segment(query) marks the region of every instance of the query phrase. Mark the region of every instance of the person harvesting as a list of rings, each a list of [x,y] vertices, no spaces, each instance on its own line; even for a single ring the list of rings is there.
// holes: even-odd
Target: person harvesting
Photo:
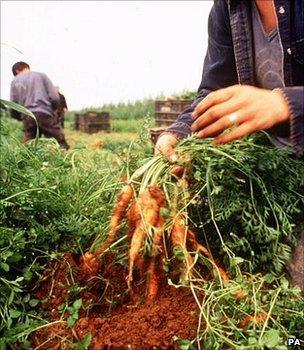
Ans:
[[[14,102],[19,104],[27,108],[35,115],[37,123],[31,118],[24,115],[21,118],[23,123],[24,137],[24,143],[36,137],[37,129],[37,124],[39,128],[39,134],[43,134],[47,137],[54,137],[58,142],[60,146],[66,149],[70,148],[60,127],[59,123],[55,115],[55,111],[59,105],[59,96],[47,75],[43,73],[31,71],[29,65],[24,62],[18,62],[13,65],[12,70],[14,78],[11,84],[10,99]],[[16,110],[11,112],[16,115]]]
[[[294,153],[303,154],[304,148],[304,44],[304,3],[300,0],[291,1],[285,0],[256,0],[248,1],[226,0],[215,0],[210,14],[208,27],[209,37],[208,48],[204,64],[202,79],[196,99],[190,108],[184,111],[177,120],[159,138],[156,147],[156,153],[162,153],[173,161],[177,159],[174,149],[179,141],[195,131],[197,138],[214,137],[215,144],[224,144],[262,130],[268,130],[272,137],[272,143],[278,147],[289,147]]]

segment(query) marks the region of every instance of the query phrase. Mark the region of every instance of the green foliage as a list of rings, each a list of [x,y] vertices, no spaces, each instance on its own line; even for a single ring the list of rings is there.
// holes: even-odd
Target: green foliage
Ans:
[[[8,337],[19,324],[26,324],[30,328],[35,319],[36,311],[34,299],[24,299],[24,289],[30,283],[39,279],[44,265],[51,259],[55,257],[58,251],[70,251],[79,252],[86,247],[91,238],[97,236],[101,237],[106,234],[109,214],[115,193],[119,186],[120,169],[114,166],[106,166],[107,160],[92,150],[88,156],[88,150],[81,150],[66,152],[58,148],[54,141],[42,139],[36,144],[22,145],[14,135],[14,126],[19,124],[12,120],[2,119],[1,124],[0,146],[1,150],[0,157],[1,166],[0,171],[0,336]]]
[[[296,159],[285,151],[256,144],[262,141],[260,136],[255,139],[238,141],[218,148],[212,145],[209,140],[199,141],[187,140],[180,147],[180,152],[193,160],[190,165],[189,171],[194,173],[195,181],[192,185],[191,193],[201,193],[196,200],[196,204],[191,206],[191,217],[198,227],[199,232],[207,238],[210,245],[217,250],[220,246],[222,255],[228,250],[233,251],[235,255],[244,259],[243,267],[249,271],[253,269],[265,269],[280,272],[289,257],[297,239],[296,229],[304,226],[304,164],[303,159]]]
[[[149,115],[154,115],[154,100],[152,99],[139,100],[139,101],[124,103],[112,104],[114,103],[105,104],[99,107],[90,107],[83,109],[80,111],[75,111],[71,113],[70,118],[75,113],[82,113],[90,111],[103,112],[110,112],[110,119],[130,120],[137,119],[142,119]]]
[[[79,317],[79,311],[82,306],[82,299],[78,299],[76,300],[75,300],[72,306],[68,306],[67,309],[67,310],[69,313],[69,315],[67,319],[67,323],[69,327],[73,327],[78,319]]]
[[[225,287],[219,277],[207,282],[202,276],[190,281],[181,281],[183,288],[190,288],[199,306],[201,327],[195,340],[175,339],[182,349],[194,349],[198,341],[207,349],[237,348],[242,349],[286,349],[285,341],[289,335],[303,338],[304,301],[298,289],[290,286],[286,278],[278,275],[287,259],[296,240],[295,228],[304,226],[304,174],[303,160],[292,157],[285,152],[261,145],[263,139],[255,138],[220,147],[213,146],[210,141],[185,140],[178,148],[181,165],[185,165],[190,187],[178,187],[178,195],[184,199],[176,202],[181,210],[186,197],[186,208],[189,214],[191,226],[195,226],[200,239],[218,255],[225,258],[233,279]],[[147,134],[143,126],[138,142],[131,147],[129,142],[122,141],[117,143],[110,139],[105,141],[105,148],[118,156],[120,161],[114,162],[103,153],[83,148],[66,152],[58,148],[52,140],[41,139],[35,144],[22,145],[18,140],[21,134],[19,124],[15,121],[3,117],[0,132],[1,161],[0,176],[0,350],[17,341],[23,342],[24,349],[30,347],[26,339],[29,333],[45,325],[44,316],[39,313],[40,302],[27,292],[28,286],[40,280],[44,265],[63,251],[81,252],[94,242],[103,241],[107,232],[109,216],[122,173],[132,174],[139,165],[144,165],[133,177],[143,177],[142,187],[155,182],[166,189],[166,194],[170,197],[176,189],[170,173],[172,167],[160,157],[145,162],[152,152],[147,150]],[[71,327],[77,319],[82,303],[76,286],[71,292],[66,310]],[[243,317],[265,312],[269,317],[260,324],[250,324],[244,329],[240,329],[239,322]],[[74,345],[74,349],[88,349],[93,335],[87,334],[80,342]],[[235,293],[241,288],[246,294],[245,300],[236,300]],[[184,253],[175,248],[174,256],[176,260],[184,260]],[[262,269],[271,272],[265,275],[249,273]],[[167,260],[164,267],[169,270],[175,266]],[[166,219],[170,216],[168,210],[163,210],[162,214]]]
[[[74,345],[73,349],[76,350],[86,350],[88,349],[90,345],[92,340],[92,336],[91,333],[87,333],[83,338],[83,340]]]
[[[180,93],[172,95],[173,98],[179,100],[185,100],[189,99],[192,100],[196,99],[197,95],[197,93],[198,92],[194,91],[185,90]]]

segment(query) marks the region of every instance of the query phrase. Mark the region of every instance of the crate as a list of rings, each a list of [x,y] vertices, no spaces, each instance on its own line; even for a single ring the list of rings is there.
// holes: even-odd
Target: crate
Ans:
[[[158,113],[165,113],[172,112],[180,114],[181,113],[187,108],[190,107],[193,102],[193,100],[178,100],[169,99],[165,100],[156,100],[155,103],[155,112]]]
[[[172,100],[169,99],[165,100],[156,100],[155,103],[155,123],[157,127],[168,126],[170,126],[186,108],[190,107],[193,101],[191,100]]]
[[[155,115],[155,125],[158,127],[170,126],[173,122],[175,122],[178,117],[180,114],[181,113],[171,112],[156,112]]]
[[[158,138],[160,135],[160,134],[166,130],[166,127],[154,127],[156,128],[152,128],[148,129],[151,141],[154,146],[155,146],[156,143]]]
[[[100,113],[90,111],[82,115],[75,115],[75,129],[77,125],[78,130],[82,131],[83,132],[92,134],[101,131],[110,132],[110,117],[108,112],[100,112]]]
[[[75,130],[79,130],[79,120],[80,114],[76,113],[75,112],[74,123],[74,128]]]

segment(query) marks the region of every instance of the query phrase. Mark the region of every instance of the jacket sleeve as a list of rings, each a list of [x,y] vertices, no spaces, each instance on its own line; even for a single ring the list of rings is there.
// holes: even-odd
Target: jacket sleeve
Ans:
[[[55,89],[55,88],[51,81],[46,74],[43,74],[43,80],[45,88],[51,102],[52,106],[52,107],[54,110],[58,108],[60,103],[60,100],[59,95]]]
[[[196,98],[192,105],[181,114],[177,120],[170,127],[166,129],[166,132],[173,133],[180,139],[187,137],[191,132],[191,125],[192,123],[191,114],[198,103],[204,99],[211,91],[230,86],[238,83],[238,79],[236,67],[229,19],[228,6],[225,0],[215,0],[209,16],[208,25],[208,49],[205,57],[201,83],[198,90]]]
[[[288,104],[291,112],[290,121],[290,135],[291,141],[295,150],[299,154],[304,154],[304,86],[295,86],[293,87],[286,87],[280,89],[283,93]]]

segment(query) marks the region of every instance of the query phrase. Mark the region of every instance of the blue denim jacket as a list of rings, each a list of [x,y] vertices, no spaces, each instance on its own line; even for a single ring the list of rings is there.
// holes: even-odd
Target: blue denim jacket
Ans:
[[[191,114],[197,104],[208,95],[211,91],[237,84],[255,85],[253,41],[251,14],[251,0],[215,0],[209,16],[208,27],[208,48],[205,59],[201,83],[199,87],[197,97],[192,106],[184,111],[179,117],[167,130],[176,134],[182,139],[191,133],[190,127],[192,123]],[[278,21],[278,28],[281,39],[284,56],[284,75],[285,87],[281,89],[284,94],[292,112],[290,123],[289,134],[295,151],[300,154],[304,152],[304,32],[304,0],[274,0]]]

